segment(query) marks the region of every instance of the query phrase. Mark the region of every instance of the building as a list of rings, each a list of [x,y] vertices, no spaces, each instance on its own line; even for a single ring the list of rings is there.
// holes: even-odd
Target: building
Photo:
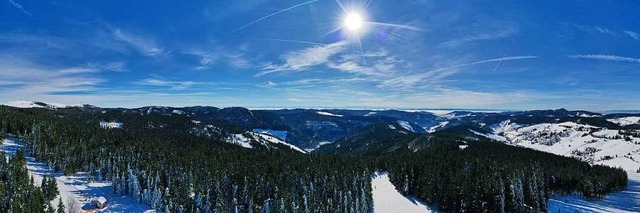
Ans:
[[[123,124],[124,123],[114,122],[110,122],[100,121],[99,123],[101,128],[110,129],[118,129],[122,128]]]
[[[92,201],[92,202],[96,207],[98,209],[104,209],[106,206],[107,199],[104,197],[97,197],[99,198],[94,198]]]

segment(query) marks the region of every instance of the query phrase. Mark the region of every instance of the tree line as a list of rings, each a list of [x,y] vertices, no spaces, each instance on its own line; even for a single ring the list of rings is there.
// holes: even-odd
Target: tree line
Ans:
[[[380,156],[309,155],[278,150],[254,150],[241,148],[210,137],[201,137],[190,133],[190,129],[179,121],[161,116],[120,116],[118,120],[125,123],[125,129],[101,129],[97,123],[99,114],[78,112],[68,113],[43,109],[19,109],[0,106],[0,135],[10,133],[25,139],[25,146],[32,157],[65,174],[87,171],[89,180],[111,181],[115,193],[129,196],[161,212],[372,212],[370,175],[376,170],[388,171],[392,182],[403,193],[416,196],[446,212],[506,212],[545,211],[547,198],[552,195],[579,192],[588,198],[598,198],[609,192],[625,188],[627,175],[620,169],[592,165],[573,159],[527,149],[508,146],[477,138],[471,139],[463,134],[435,134],[429,137],[430,145],[420,151],[399,151]],[[2,207],[24,206],[35,201],[15,198]],[[37,187],[33,187],[45,199],[49,196]],[[470,147],[462,150],[458,146],[464,142]],[[38,193],[25,191],[17,197]]]

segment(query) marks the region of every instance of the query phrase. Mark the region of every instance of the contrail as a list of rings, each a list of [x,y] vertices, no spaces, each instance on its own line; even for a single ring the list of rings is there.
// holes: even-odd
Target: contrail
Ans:
[[[509,45],[508,47],[503,54],[502,57],[503,59],[507,54],[510,49],[511,49],[513,42],[513,40],[512,40]],[[493,70],[492,73],[496,73],[495,72],[499,67],[501,64],[503,60],[500,60],[496,65]]]
[[[319,1],[317,0],[312,0],[310,1],[298,4],[270,14],[261,18],[260,18],[232,31],[228,35],[232,34],[236,32],[263,20],[271,17],[278,14],[294,9],[301,6],[313,3]]]
[[[283,42],[296,43],[300,44],[317,45],[328,45],[324,43],[313,42],[309,41],[294,40],[282,39],[278,39],[266,38],[264,39],[255,39],[257,40],[274,41]]]
[[[398,28],[405,29],[413,30],[418,31],[422,31],[424,30],[416,27],[414,27],[405,25],[393,24],[388,23],[374,22],[365,22],[374,25],[386,26]]]

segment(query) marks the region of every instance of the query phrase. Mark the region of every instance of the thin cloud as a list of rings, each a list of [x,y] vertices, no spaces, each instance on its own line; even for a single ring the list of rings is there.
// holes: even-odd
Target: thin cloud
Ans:
[[[574,26],[581,30],[587,32],[592,33],[605,34],[609,35],[618,36],[618,34],[615,30],[611,30],[611,29],[599,26],[593,26],[579,25],[577,24]]]
[[[503,57],[483,60],[441,68],[436,69],[422,73],[410,75],[406,75],[393,78],[383,81],[378,87],[395,88],[403,88],[405,89],[410,88],[423,81],[428,80],[436,83],[445,78],[455,74],[459,72],[461,68],[481,64],[497,62],[501,63],[505,61],[521,60],[532,59],[538,59],[538,56],[511,56],[507,57]]]
[[[482,41],[493,40],[503,38],[505,38],[516,34],[520,31],[515,27],[508,26],[504,27],[497,30],[489,32],[482,32],[469,35],[465,37],[447,41],[443,42],[438,46],[447,47],[456,47],[465,44],[465,43]]]
[[[622,31],[630,37],[636,40],[639,40],[640,42],[640,34],[632,31],[626,30],[624,31]]]
[[[197,57],[199,59],[198,64],[195,68],[197,70],[204,70],[211,69],[215,65],[224,63],[232,66],[236,68],[248,68],[254,66],[246,57],[246,49],[242,48],[230,49],[228,48],[218,47],[211,50],[204,50],[199,48],[195,48],[184,51],[182,51],[182,54],[193,56]]]
[[[592,54],[584,54],[580,55],[573,55],[569,56],[569,58],[580,59],[586,59],[599,60],[617,62],[625,62],[636,63],[640,63],[640,58],[634,58],[621,56],[613,55]]]
[[[12,87],[0,88],[2,97],[33,97],[45,95],[49,95],[59,93],[73,93],[94,91],[103,83],[107,81],[102,78],[85,75],[81,75],[74,71],[64,72],[54,70],[81,70],[81,68],[64,68],[40,65],[36,64],[9,56],[0,56],[0,70],[4,70],[0,74],[0,84],[6,83]]]
[[[166,55],[170,52],[163,50],[165,49],[158,45],[152,39],[132,34],[125,32],[120,29],[114,29],[113,34],[114,38],[118,40],[126,43],[130,45],[138,52],[143,55],[154,57],[158,57],[161,56]]]
[[[601,34],[614,36],[618,37],[626,35],[627,36],[635,40],[636,40],[640,41],[640,33],[634,32],[635,31],[626,30],[620,31],[604,27],[598,26],[597,26],[596,26],[574,25],[580,30],[594,34]]]
[[[263,68],[264,71],[257,74],[256,76],[260,76],[271,73],[283,71],[300,71],[304,70],[320,65],[328,63],[332,57],[346,49],[346,42],[343,41],[321,46],[310,47],[302,50],[296,51],[291,52],[286,54],[282,57],[285,63],[279,65],[271,63],[267,63]]]
[[[158,86],[167,87],[172,90],[183,90],[191,88],[193,86],[197,85],[202,84],[202,82],[186,81],[167,81],[159,79],[151,78],[147,78],[149,79],[144,79],[138,82],[135,83],[139,85],[154,86]]]
[[[352,74],[372,76],[389,76],[396,72],[398,66],[402,66],[405,62],[396,58],[396,56],[389,54],[389,52],[383,49],[376,51],[364,53],[344,53],[347,49],[347,42],[343,41],[326,45],[310,47],[305,49],[291,52],[283,56],[284,64],[278,64],[268,63],[262,67],[264,71],[255,76],[260,76],[271,73],[283,71],[302,71],[323,65],[327,68]]]
[[[16,8],[26,15],[30,17],[33,17],[33,14],[27,10],[19,3],[14,0],[8,0],[9,4],[10,3]]]
[[[59,71],[60,73],[65,74],[72,74],[93,73],[97,73],[105,71],[120,72],[124,72],[128,70],[123,66],[125,66],[124,62],[116,62],[106,63],[106,64],[98,62],[93,62],[95,63],[89,63],[85,66],[81,67],[76,67],[66,68]]]

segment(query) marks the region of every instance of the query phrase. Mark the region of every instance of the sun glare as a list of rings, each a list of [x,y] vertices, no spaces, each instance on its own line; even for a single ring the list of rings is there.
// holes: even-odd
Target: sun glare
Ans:
[[[358,32],[363,26],[364,25],[364,21],[362,17],[359,13],[348,13],[344,19],[344,27],[350,31],[354,32]]]

